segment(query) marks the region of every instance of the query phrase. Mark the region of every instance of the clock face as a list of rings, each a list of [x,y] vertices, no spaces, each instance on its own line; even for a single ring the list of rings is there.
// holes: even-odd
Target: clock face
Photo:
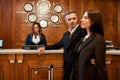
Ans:
[[[40,25],[43,29],[44,28],[48,27],[48,23],[47,20],[43,19],[41,20],[40,21]]]
[[[24,8],[25,11],[29,12],[33,10],[33,5],[30,3],[25,3]]]
[[[59,21],[59,16],[55,14],[53,15],[52,15],[50,19],[51,19],[51,22],[56,23]]]
[[[47,0],[40,0],[42,1],[38,1],[37,4],[37,10],[38,14],[46,14],[51,11],[50,10],[51,5],[49,1]]]
[[[37,21],[37,16],[33,13],[28,15],[28,20],[29,22],[33,22]]]
[[[55,12],[59,13],[62,12],[63,9],[61,5],[60,4],[56,4],[54,7]]]

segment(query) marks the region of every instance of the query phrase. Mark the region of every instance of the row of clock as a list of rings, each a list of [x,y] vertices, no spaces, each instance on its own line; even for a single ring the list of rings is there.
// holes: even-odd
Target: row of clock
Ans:
[[[33,9],[33,7],[32,3],[28,2],[29,3],[25,3],[24,6],[24,10],[28,12],[32,11]],[[58,13],[62,12],[63,9],[61,4],[55,4],[54,9],[56,13]]]
[[[28,19],[30,22],[34,22],[37,21],[37,16],[33,13],[32,13],[28,15]],[[50,16],[50,20],[54,23],[57,23],[59,20],[59,16],[56,14],[54,14]]]
[[[28,17],[28,21],[32,23],[33,22],[37,21],[37,16],[33,13],[31,14],[29,14]],[[58,15],[56,14],[55,14],[51,16],[50,19],[52,23],[57,23],[59,20],[60,19]],[[40,22],[40,24],[42,28],[46,28],[48,25],[48,21],[45,19],[41,19]]]

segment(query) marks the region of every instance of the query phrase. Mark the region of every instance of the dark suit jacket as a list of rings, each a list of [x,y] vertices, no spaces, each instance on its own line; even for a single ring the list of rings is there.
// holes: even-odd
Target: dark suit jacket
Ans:
[[[47,45],[46,47],[47,51],[49,49],[59,49],[63,47],[64,49],[64,65],[65,71],[64,74],[65,72],[64,76],[64,80],[70,80],[70,77],[71,71],[74,65],[74,56],[73,52],[76,45],[79,41],[81,38],[81,37],[85,35],[85,31],[82,29],[81,28],[79,25],[78,27],[73,34],[70,40],[69,36],[69,32],[65,32],[61,40],[58,42],[52,45]]]
[[[30,34],[28,34],[26,38],[25,45],[34,45],[36,44],[32,42],[32,35]],[[43,34],[40,38],[40,42],[36,45],[47,45],[46,39],[44,35]]]
[[[79,50],[78,51],[77,55],[78,57],[77,56],[78,60],[78,79],[76,80],[106,80],[106,72],[105,61],[105,57],[106,47],[105,42],[102,36],[98,35],[92,35],[82,43],[81,42],[81,46]],[[89,61],[93,58],[94,58],[96,63],[96,65],[91,64],[91,61]]]

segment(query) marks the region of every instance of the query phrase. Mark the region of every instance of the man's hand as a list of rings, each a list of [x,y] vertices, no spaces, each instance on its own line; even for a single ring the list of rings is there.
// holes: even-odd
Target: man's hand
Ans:
[[[95,60],[93,57],[91,60],[91,64],[96,65]]]
[[[45,47],[41,47],[36,51],[38,51],[38,55],[40,55],[44,53],[45,49]]]

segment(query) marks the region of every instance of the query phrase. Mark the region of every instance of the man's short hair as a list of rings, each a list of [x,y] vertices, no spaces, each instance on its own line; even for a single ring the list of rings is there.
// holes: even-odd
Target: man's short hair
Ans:
[[[73,10],[69,10],[65,12],[64,17],[65,17],[70,14],[75,13],[75,14],[77,13]]]

